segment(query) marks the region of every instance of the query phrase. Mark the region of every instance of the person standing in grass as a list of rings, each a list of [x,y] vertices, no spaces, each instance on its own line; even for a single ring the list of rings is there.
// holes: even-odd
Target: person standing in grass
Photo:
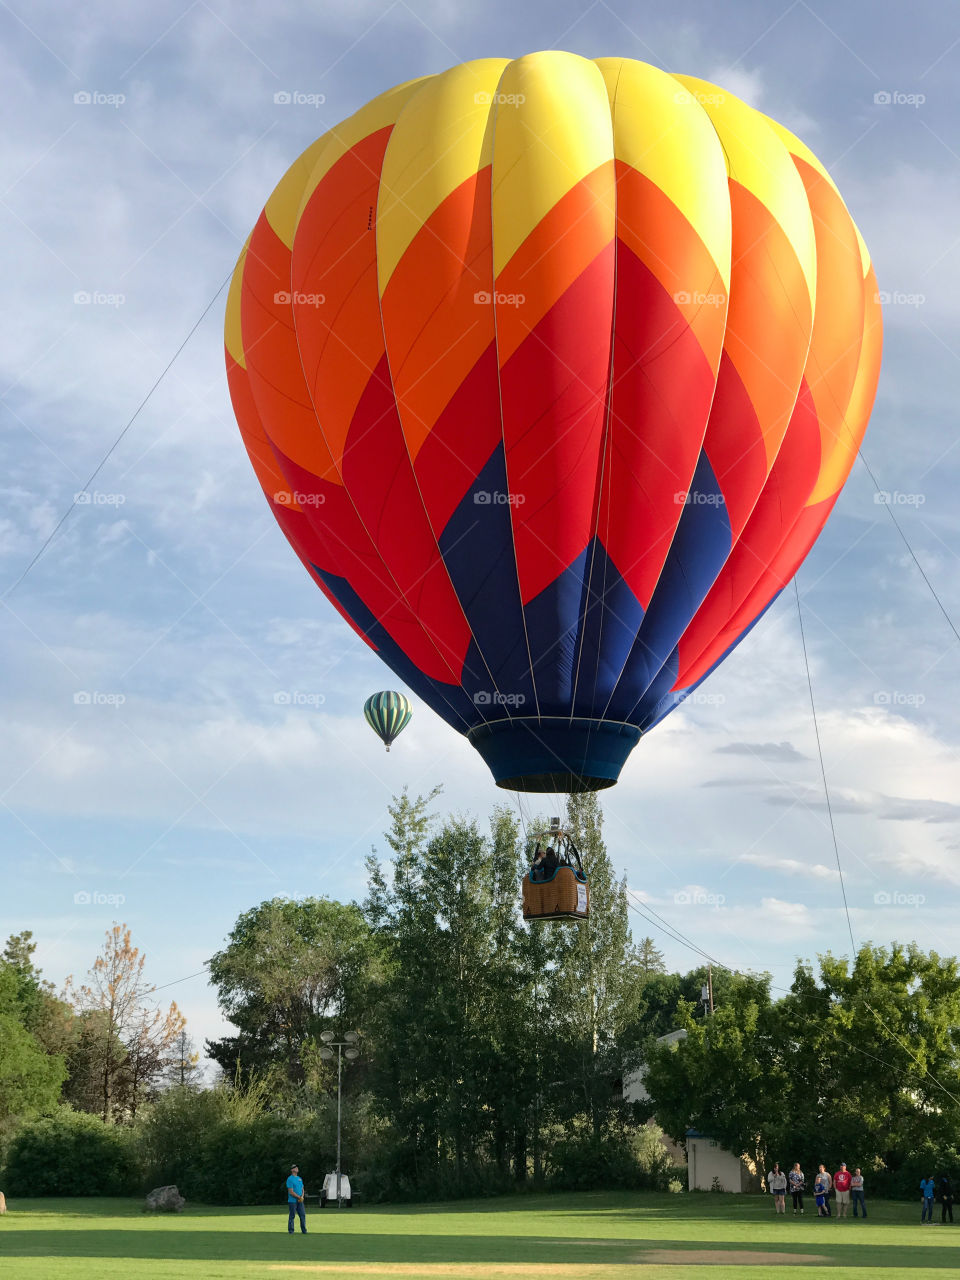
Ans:
[[[815,1199],[818,1211],[818,1216],[825,1217],[830,1217],[829,1195],[832,1183],[831,1175],[826,1170],[825,1165],[821,1162],[814,1181],[814,1187]]]
[[[788,1174],[788,1183],[792,1198],[794,1216],[798,1213],[803,1214],[803,1196],[805,1184],[805,1176],[801,1170],[799,1162],[796,1162]]]
[[[946,1223],[949,1216],[949,1221],[953,1223],[953,1209],[954,1195],[950,1178],[945,1173],[940,1180],[938,1191],[941,1207],[941,1223]]]
[[[928,1222],[933,1222],[933,1214],[935,1187],[934,1179],[932,1175],[922,1180],[920,1185],[921,1195],[921,1223]]]
[[[787,1187],[787,1176],[779,1167],[779,1163],[775,1162],[773,1168],[768,1174],[767,1178],[769,1189],[774,1198],[776,1214],[785,1214],[785,1195]]]
[[[860,1168],[857,1166],[851,1178],[851,1196],[853,1208],[853,1218],[858,1217],[858,1206],[862,1211],[862,1218],[867,1219],[867,1213],[865,1205],[864,1180]]]
[[[833,1177],[833,1185],[837,1195],[838,1217],[846,1217],[850,1201],[850,1192],[852,1176],[848,1170],[845,1162],[841,1162],[840,1168]]]
[[[298,1165],[292,1165],[290,1175],[286,1181],[286,1187],[288,1198],[288,1232],[293,1235],[294,1229],[295,1216],[299,1217],[301,1233],[307,1233],[304,1202],[304,1184],[299,1175]]]

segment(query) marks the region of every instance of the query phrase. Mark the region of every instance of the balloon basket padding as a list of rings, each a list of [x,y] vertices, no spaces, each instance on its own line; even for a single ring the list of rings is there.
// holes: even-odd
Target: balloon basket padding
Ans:
[[[513,791],[575,794],[606,789],[616,783],[628,756],[640,738],[642,732],[631,724],[565,716],[508,718],[475,726],[466,736],[489,767],[498,786]]]

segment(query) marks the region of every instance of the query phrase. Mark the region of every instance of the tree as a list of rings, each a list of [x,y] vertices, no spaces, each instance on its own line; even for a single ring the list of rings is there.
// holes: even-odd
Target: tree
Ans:
[[[0,966],[0,1135],[15,1121],[51,1110],[56,1106],[66,1071],[63,1056],[47,1054],[43,1047],[24,1024],[18,977],[11,963],[4,961]]]
[[[590,887],[590,914],[587,921],[556,931],[556,953],[550,985],[555,989],[551,997],[559,1036],[566,1044],[567,1070],[593,1127],[594,1139],[599,1141],[612,1109],[617,1105],[617,1084],[624,1068],[619,1046],[623,1033],[635,1015],[639,994],[630,928],[625,880],[617,880],[602,836],[602,814],[596,792],[569,796],[565,827],[581,854]]]
[[[155,989],[144,978],[145,957],[132,943],[129,928],[116,924],[106,933],[104,946],[89,972],[90,983],[77,988],[68,977],[64,995],[70,1000],[83,1024],[73,1059],[77,1082],[76,1095],[90,1105],[94,1089],[102,1120],[109,1122],[125,1110],[134,1115],[146,1092],[160,1081],[167,1064],[167,1055],[187,1022],[173,1001],[165,1014],[150,1001]]]
[[[960,986],[957,962],[909,945],[878,949],[867,944],[859,949],[854,962],[821,955],[819,980],[809,965],[798,965],[790,993],[774,1004],[769,998],[769,978],[724,974],[722,995],[715,992],[715,1014],[704,1018],[690,1001],[680,1001],[677,1022],[687,1030],[687,1038],[675,1045],[648,1045],[645,1083],[657,1118],[678,1142],[689,1127],[699,1128],[734,1151],[751,1153],[763,1168],[774,1159],[817,1163],[828,1151],[856,1151],[861,1166],[896,1173],[917,1153],[951,1142],[960,1124]]]
[[[666,974],[666,966],[662,952],[657,948],[652,938],[648,936],[642,939],[635,949],[635,964],[643,982],[656,975]]]
[[[187,1031],[183,1027],[171,1047],[167,1067],[167,1079],[170,1084],[183,1088],[191,1088],[199,1086],[201,1075],[199,1064],[200,1055]]]
[[[207,1043],[207,1052],[230,1078],[246,1079],[250,1072],[274,1068],[288,1086],[299,1086],[306,1080],[310,1064],[317,1062],[316,1043],[322,1030],[360,1030],[365,1015],[366,993],[375,964],[370,930],[358,906],[310,897],[301,900],[271,899],[241,915],[230,934],[227,946],[209,960],[211,978],[218,990],[218,1002],[226,1017],[238,1028],[238,1035]]]

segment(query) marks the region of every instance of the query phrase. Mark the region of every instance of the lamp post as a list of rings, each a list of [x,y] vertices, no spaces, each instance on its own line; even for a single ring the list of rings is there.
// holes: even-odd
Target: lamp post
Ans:
[[[336,1041],[334,1033],[330,1031],[322,1032],[320,1038],[324,1046],[320,1051],[321,1059],[333,1060],[335,1048],[338,1067],[337,1072],[337,1144],[336,1167],[336,1192],[338,1208],[341,1208],[341,1150],[342,1084],[342,1061],[345,1056],[348,1061],[358,1059],[359,1051],[356,1047],[360,1036],[355,1032],[346,1032],[342,1041]]]

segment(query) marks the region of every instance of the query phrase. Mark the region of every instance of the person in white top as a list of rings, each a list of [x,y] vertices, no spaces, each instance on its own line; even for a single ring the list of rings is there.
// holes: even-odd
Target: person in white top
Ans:
[[[768,1187],[774,1198],[776,1214],[785,1214],[785,1197],[787,1186],[787,1174],[780,1170],[779,1162],[775,1162],[773,1168],[767,1175]]]

